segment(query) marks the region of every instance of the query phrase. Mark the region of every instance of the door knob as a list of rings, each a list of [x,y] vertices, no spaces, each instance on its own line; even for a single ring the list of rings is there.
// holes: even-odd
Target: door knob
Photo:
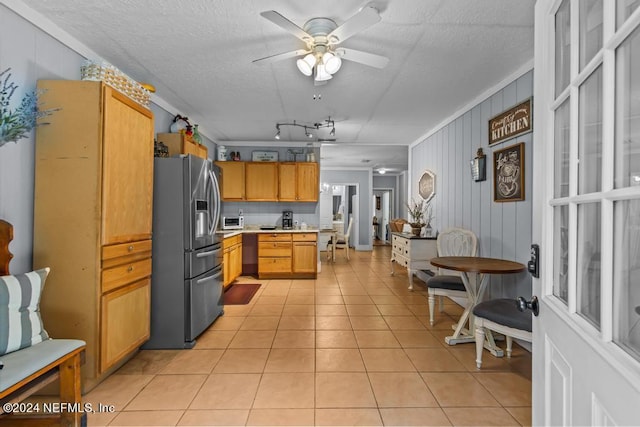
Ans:
[[[523,312],[527,309],[532,310],[534,315],[537,316],[539,315],[539,305],[538,298],[534,295],[530,301],[526,301],[525,297],[518,297],[516,300],[516,304],[519,311]]]

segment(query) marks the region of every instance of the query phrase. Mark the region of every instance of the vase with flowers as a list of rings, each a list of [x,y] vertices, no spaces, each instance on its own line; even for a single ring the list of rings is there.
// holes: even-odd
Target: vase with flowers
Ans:
[[[423,199],[416,200],[412,198],[410,202],[406,203],[410,220],[410,225],[412,229],[412,234],[419,236],[423,227],[430,227],[432,218],[433,220],[432,209],[430,203]]]
[[[53,109],[43,110],[39,108],[38,96],[42,91],[33,91],[25,94],[19,106],[14,109],[10,108],[11,99],[18,87],[11,79],[10,68],[0,72],[0,147],[9,142],[16,143],[27,136],[30,131],[38,125],[43,123],[37,120],[52,114],[58,109]]]

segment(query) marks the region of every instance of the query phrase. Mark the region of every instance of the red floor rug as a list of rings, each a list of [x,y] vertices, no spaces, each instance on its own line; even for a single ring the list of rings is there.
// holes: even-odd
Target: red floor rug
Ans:
[[[232,284],[225,290],[224,295],[224,305],[240,305],[249,303],[254,294],[255,294],[261,285],[262,284],[252,284],[243,283],[239,284]]]

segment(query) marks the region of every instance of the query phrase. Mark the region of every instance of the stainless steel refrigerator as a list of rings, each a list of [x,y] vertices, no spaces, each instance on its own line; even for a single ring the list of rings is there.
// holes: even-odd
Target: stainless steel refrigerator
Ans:
[[[218,169],[211,161],[190,155],[167,158],[154,158],[153,232],[151,294],[151,338],[143,347],[147,349],[192,348],[195,344],[196,338],[223,313],[223,289],[222,240],[216,233],[220,216],[220,195],[217,177],[219,173]]]

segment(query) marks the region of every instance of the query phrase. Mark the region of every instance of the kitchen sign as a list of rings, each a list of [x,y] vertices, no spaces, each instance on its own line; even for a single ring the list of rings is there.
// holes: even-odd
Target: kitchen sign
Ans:
[[[525,101],[498,115],[490,119],[488,128],[489,136],[489,145],[497,143],[531,131],[532,129],[531,111],[532,99],[530,98]]]

